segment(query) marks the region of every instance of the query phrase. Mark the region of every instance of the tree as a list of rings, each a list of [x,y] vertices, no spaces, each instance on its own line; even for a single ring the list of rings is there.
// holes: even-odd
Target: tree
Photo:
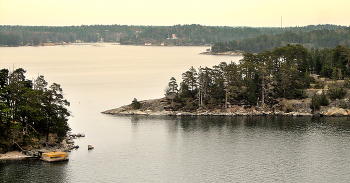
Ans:
[[[34,82],[34,90],[40,90],[44,91],[48,89],[45,87],[49,84],[44,80],[44,76],[42,75],[40,75]]]
[[[190,91],[193,91],[197,89],[197,75],[198,75],[196,71],[193,67],[193,65],[189,70],[182,74],[182,78],[184,83],[187,85],[188,85]]]
[[[327,98],[325,93],[323,91],[321,95],[319,95],[315,93],[312,98],[310,106],[311,109],[315,111],[320,109],[321,106],[328,106],[329,104],[329,102]]]
[[[28,129],[35,129],[37,137],[48,137],[48,133],[56,133],[59,139],[62,140],[70,129],[68,123],[68,118],[70,113],[66,107],[69,106],[69,102],[63,98],[62,89],[59,84],[55,83],[50,86],[48,90],[46,87],[47,83],[43,76],[39,76],[34,85],[31,80],[26,80],[24,74],[26,71],[22,67],[11,72],[5,69],[1,70],[0,107],[0,124],[3,128],[2,137],[0,134],[0,141],[11,136],[12,124],[18,124],[16,128],[24,128],[18,131],[23,132],[27,135],[29,134]]]
[[[339,84],[335,82],[334,82],[327,87],[329,88],[327,94],[332,100],[339,99],[343,99],[346,94],[346,92],[343,87],[339,86]]]
[[[320,110],[320,105],[321,107],[320,102],[320,97],[315,93],[312,98],[311,102],[310,107],[313,111],[317,111]]]
[[[177,95],[178,91],[178,85],[175,78],[173,76],[170,80],[166,89],[166,94],[165,94],[166,96],[171,95]]]

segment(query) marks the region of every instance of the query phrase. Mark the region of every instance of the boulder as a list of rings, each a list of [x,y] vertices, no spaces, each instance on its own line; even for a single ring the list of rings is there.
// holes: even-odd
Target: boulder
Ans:
[[[67,139],[66,142],[68,144],[74,144],[74,141],[71,139]]]
[[[332,107],[322,107],[319,113],[321,114],[319,115],[328,116],[345,116],[349,115],[347,111],[348,110],[342,109],[344,108]]]

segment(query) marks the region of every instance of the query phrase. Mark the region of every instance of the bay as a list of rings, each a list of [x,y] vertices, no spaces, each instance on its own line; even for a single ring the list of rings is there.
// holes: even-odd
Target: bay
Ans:
[[[222,62],[238,62],[242,57],[200,55],[207,47],[164,47],[126,46],[107,44],[73,44],[64,46],[42,47],[34,47],[0,48],[0,67],[9,69],[22,67],[27,71],[27,79],[35,78],[39,75],[44,75],[47,82],[60,84],[67,99],[72,103],[69,109],[72,113],[69,123],[73,133],[85,133],[87,137],[75,139],[75,143],[82,147],[69,153],[70,158],[69,162],[49,163],[35,160],[21,161],[8,161],[0,163],[0,182],[348,182],[350,171],[350,131],[349,118],[345,117],[334,118],[252,117],[186,117],[114,116],[102,114],[99,112],[128,104],[135,98],[142,100],[164,97],[164,90],[171,77],[175,77],[180,83],[182,74],[192,66],[196,68],[216,65]],[[92,144],[96,148],[88,151],[86,146]]]

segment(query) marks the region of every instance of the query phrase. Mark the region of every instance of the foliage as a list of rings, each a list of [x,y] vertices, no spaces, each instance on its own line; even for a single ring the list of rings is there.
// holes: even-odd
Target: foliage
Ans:
[[[347,40],[346,27],[334,25],[311,25],[303,27],[286,27],[283,29],[275,27],[260,27],[256,28],[250,27],[207,26],[192,24],[190,25],[156,26],[138,26],[116,25],[92,25],[70,26],[0,26],[0,45],[18,46],[21,45],[35,45],[52,42],[57,43],[82,41],[83,42],[119,42],[122,44],[128,44],[141,45],[145,43],[151,43],[154,45],[164,43],[167,45],[200,45],[213,44],[221,42],[230,42],[227,46],[229,49],[239,46],[239,49],[249,52],[258,52],[252,49],[258,48],[263,51],[268,48],[274,49],[277,46],[284,46],[289,43],[301,43],[297,41],[302,40],[307,43],[313,43],[318,44],[330,43],[329,40],[333,40],[330,44],[347,44]],[[171,39],[174,33],[177,39]],[[226,47],[220,49],[226,49]]]
[[[228,64],[224,62],[210,68],[206,67],[204,68],[200,67],[198,71],[192,67],[187,71],[182,74],[182,80],[176,101],[182,104],[188,110],[195,110],[200,107],[209,108],[226,108],[230,105],[254,106],[260,103],[264,106],[271,106],[277,103],[277,98],[296,99],[306,98],[306,94],[305,89],[309,88],[312,79],[309,75],[310,63],[309,51],[300,45],[288,45],[284,47],[276,48],[272,51],[267,51],[256,54],[249,53],[245,53],[243,59],[237,64],[232,62]],[[172,77],[171,81],[175,80]]]
[[[135,109],[140,109],[141,107],[141,103],[136,100],[138,99],[134,98],[131,104],[132,108]]]
[[[178,91],[178,85],[175,78],[173,76],[170,80],[170,82],[168,84],[167,88],[165,90],[165,95],[167,96],[174,95],[174,97],[177,95]]]
[[[266,51],[255,54],[251,53],[244,53],[242,58],[238,64],[232,62],[228,63],[223,62],[211,68],[205,67],[201,67],[197,70],[192,67],[187,71],[182,74],[182,80],[177,96],[174,100],[182,104],[186,110],[195,110],[199,108],[225,108],[230,105],[253,106],[261,104],[272,107],[276,103],[279,98],[292,99],[302,99],[307,97],[305,90],[309,88],[311,83],[316,81],[310,75],[310,73],[323,74],[327,77],[333,77],[338,80],[344,77],[348,77],[347,66],[350,53],[348,46],[338,46],[332,50],[327,48],[322,50],[314,49],[309,50],[301,45],[297,44],[295,45],[288,45],[281,47],[277,47],[271,51]],[[334,84],[329,85],[328,95],[330,99],[343,98],[346,93],[343,88]],[[329,103],[326,93],[322,93],[320,96],[316,95],[313,98],[312,108],[318,110],[319,106],[327,106]],[[321,82],[317,82],[315,88],[324,88],[325,83]],[[172,77],[169,87],[176,80]],[[285,110],[293,110],[292,107]]]
[[[350,87],[350,78],[348,77],[344,79],[344,86],[343,84],[344,87],[349,89]]]
[[[63,98],[62,90],[59,84],[54,83],[47,88],[47,83],[44,79],[44,76],[40,76],[33,82],[25,79],[26,70],[20,68],[10,72],[6,69],[2,69],[0,72],[0,127],[1,125],[0,142],[15,136],[22,137],[18,140],[25,142],[28,141],[28,135],[32,136],[47,137],[49,133],[56,133],[59,138],[64,137],[70,129],[68,123],[68,118],[70,114],[66,107],[69,106],[69,102]]]
[[[328,100],[326,95],[323,91],[321,95],[319,95],[315,93],[312,98],[310,106],[311,109],[316,110],[320,110],[320,106],[328,106],[329,104],[329,100]]]
[[[344,27],[337,29],[333,30],[325,29],[318,29],[310,31],[304,30],[302,28],[297,32],[292,29],[287,29],[282,32],[275,34],[262,34],[255,37],[242,39],[243,40],[235,39],[228,41],[217,42],[212,46],[211,51],[215,53],[225,52],[230,51],[236,51],[240,50],[246,52],[251,52],[255,53],[262,52],[268,50],[272,51],[277,47],[285,46],[288,44],[300,44],[306,47],[311,48],[333,48],[339,45],[350,45],[350,27]],[[341,52],[339,52],[339,56],[341,56]]]
[[[315,111],[320,110],[320,105],[321,107],[320,103],[320,99],[319,95],[318,95],[315,93],[312,98],[310,106],[311,109]]]
[[[319,99],[319,102],[321,106],[328,106],[329,105],[329,101],[325,93],[323,91]]]
[[[337,82],[336,84],[335,82],[331,84],[330,83],[329,88],[327,93],[329,97],[333,100],[338,99],[343,99],[345,97],[346,93],[346,92],[343,87],[339,86]]]

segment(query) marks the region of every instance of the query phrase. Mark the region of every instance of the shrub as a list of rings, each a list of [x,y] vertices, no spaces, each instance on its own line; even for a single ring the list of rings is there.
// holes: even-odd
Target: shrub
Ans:
[[[329,100],[328,100],[326,95],[323,91],[321,95],[319,98],[319,102],[321,106],[328,106],[329,104]]]
[[[344,87],[346,88],[350,88],[350,78],[345,78],[344,81]]]
[[[314,110],[319,110],[320,108],[320,106],[328,106],[329,104],[329,102],[325,93],[323,91],[321,95],[317,95],[316,93],[314,94],[311,101],[310,108]]]
[[[138,99],[134,98],[131,104],[131,105],[133,108],[134,109],[140,109],[141,107],[141,103],[136,100]]]
[[[321,107],[320,102],[320,97],[315,93],[312,98],[310,106],[311,109],[315,111],[316,110],[320,110],[320,105]]]
[[[334,83],[329,85],[328,93],[327,93],[328,95],[332,100],[337,99],[341,99],[345,97],[346,93],[346,92],[343,87],[340,87],[340,86],[336,84],[338,83]]]

